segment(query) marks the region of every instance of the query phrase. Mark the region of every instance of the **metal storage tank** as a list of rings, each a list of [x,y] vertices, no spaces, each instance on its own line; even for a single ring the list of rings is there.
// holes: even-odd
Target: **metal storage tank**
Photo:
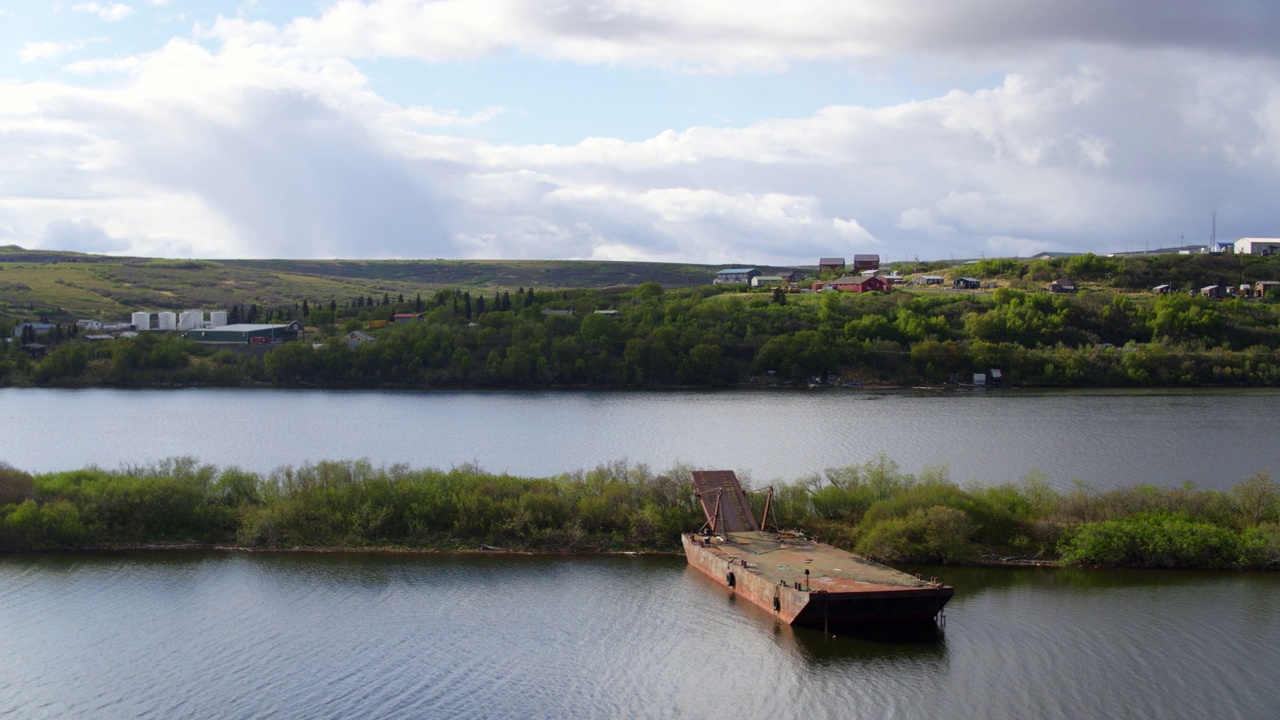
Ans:
[[[176,314],[170,311],[157,313],[158,330],[167,330],[171,331],[176,329]]]
[[[195,329],[203,323],[203,310],[188,310],[182,312],[179,316],[179,329],[184,331]]]
[[[210,320],[209,321],[211,327],[221,327],[227,325],[227,311],[211,311],[209,315]]]
[[[150,330],[150,314],[146,312],[134,312],[131,316],[131,323],[136,331],[146,331]]]

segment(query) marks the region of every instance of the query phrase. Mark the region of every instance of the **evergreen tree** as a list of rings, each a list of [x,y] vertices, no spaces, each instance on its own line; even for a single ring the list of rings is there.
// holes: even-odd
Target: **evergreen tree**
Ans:
[[[509,292],[504,291],[502,295],[501,309],[504,311],[510,311],[512,308],[512,304]]]
[[[336,320],[337,314],[337,304],[335,300],[331,299],[329,306],[329,310],[333,315]]]
[[[228,314],[228,324],[239,324],[241,321],[241,315],[240,308],[237,304],[230,307]]]
[[[255,304],[250,304],[246,319],[246,322],[250,324],[255,324],[259,322],[259,307]]]
[[[486,312],[486,302],[484,296],[479,296],[476,300],[476,314],[478,315],[482,314]]]
[[[465,310],[465,315],[467,319],[472,319],[472,300],[469,291],[463,293],[463,297]]]
[[[534,291],[531,287],[525,294],[523,305],[526,308],[531,307],[534,303]]]
[[[420,293],[418,293],[415,299],[414,307],[414,311],[418,313],[422,312],[424,308],[422,298]]]
[[[384,293],[384,296],[382,302],[382,306],[389,306],[391,303],[388,293]]]
[[[301,311],[301,317],[305,318],[309,316],[310,312],[309,309],[308,302],[305,298],[302,302]]]
[[[398,297],[397,304],[402,305],[405,303],[403,292]]]

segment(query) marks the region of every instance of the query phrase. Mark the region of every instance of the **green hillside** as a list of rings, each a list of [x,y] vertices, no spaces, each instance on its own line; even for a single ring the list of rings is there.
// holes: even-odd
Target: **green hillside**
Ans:
[[[588,289],[656,282],[669,289],[707,284],[723,265],[628,262],[507,260],[179,260],[118,257],[35,250],[0,246],[0,316],[10,321],[40,318],[65,321],[79,318],[124,319],[130,312],[257,305],[266,308],[291,307],[300,301],[343,304],[356,297],[415,296],[446,288],[488,291],[535,287],[542,289]]]

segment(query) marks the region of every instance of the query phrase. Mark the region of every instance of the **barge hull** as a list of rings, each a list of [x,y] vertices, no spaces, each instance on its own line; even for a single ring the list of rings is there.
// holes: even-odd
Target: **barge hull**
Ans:
[[[777,579],[778,572],[764,573],[751,557],[735,549],[732,536],[720,546],[695,534],[684,534],[682,542],[688,563],[723,586],[789,624],[819,629],[836,629],[880,624],[933,622],[953,594],[955,589],[946,585],[916,581],[917,587],[892,587],[866,582],[864,588],[822,588],[827,579],[822,577],[810,577],[807,585],[797,572],[795,582],[785,582]],[[852,565],[862,561],[831,546],[808,541],[799,549],[826,557],[837,557],[842,565]],[[878,566],[877,571],[900,575],[906,582],[916,580],[911,576]]]

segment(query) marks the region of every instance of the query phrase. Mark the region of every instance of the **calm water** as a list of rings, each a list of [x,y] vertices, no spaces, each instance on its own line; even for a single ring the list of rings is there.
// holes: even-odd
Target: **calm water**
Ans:
[[[1020,569],[924,568],[957,585],[944,631],[931,637],[887,639],[832,638],[783,626],[686,567],[679,557],[560,558],[156,553],[149,554],[0,556],[0,718],[680,718],[1274,718],[1279,702],[1280,576]]]
[[[1078,478],[1100,487],[1141,483],[1175,485],[1190,480],[1207,487],[1227,488],[1262,468],[1280,475],[1280,391],[925,392],[811,391],[627,392],[358,392],[195,389],[160,391],[0,389],[0,460],[33,472],[149,463],[185,454],[209,463],[263,471],[320,460],[368,458],[376,464],[449,467],[473,462],[488,470],[535,476],[551,475],[624,459],[662,470],[682,461],[696,467],[735,469],[759,484],[867,461],[883,451],[909,472],[945,464],[956,481],[1006,482],[1039,470],[1061,487]]]

